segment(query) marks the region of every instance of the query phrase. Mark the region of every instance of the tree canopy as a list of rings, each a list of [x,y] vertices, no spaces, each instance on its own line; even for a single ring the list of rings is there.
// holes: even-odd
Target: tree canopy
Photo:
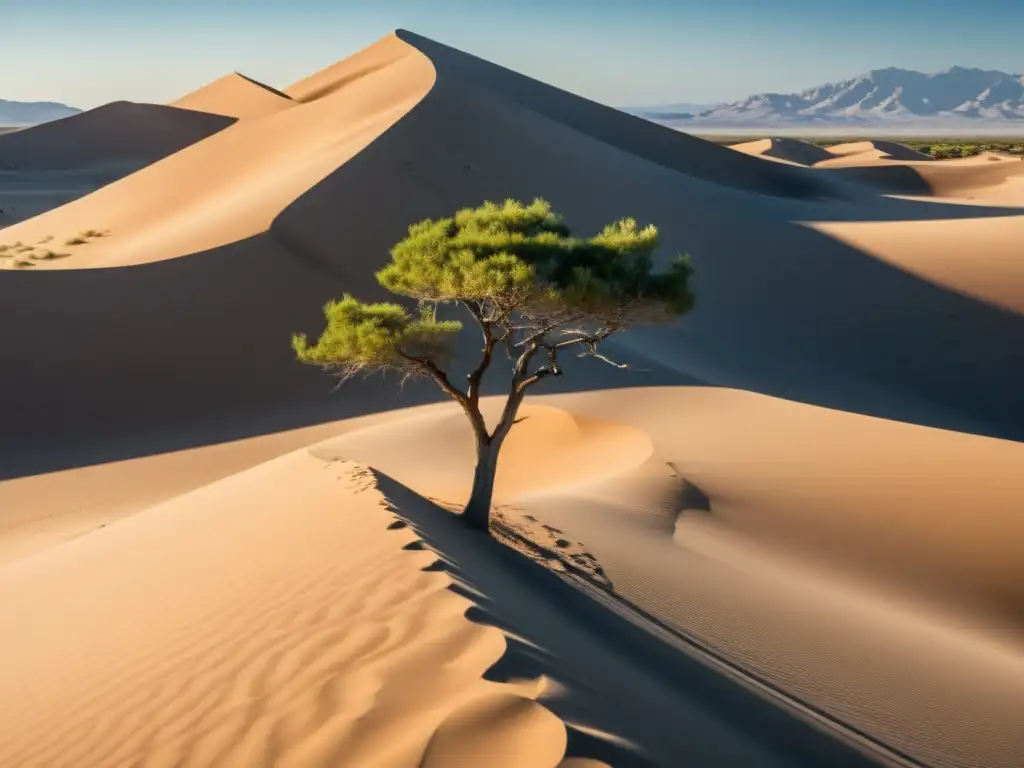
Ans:
[[[655,270],[654,254],[658,246],[658,231],[652,224],[641,228],[632,217],[616,221],[589,238],[574,237],[562,218],[541,198],[527,205],[513,200],[460,210],[453,216],[416,223],[391,251],[391,259],[375,276],[388,291],[417,301],[418,312],[396,303],[363,303],[349,295],[325,305],[326,328],[314,344],[304,334],[293,335],[292,346],[299,360],[347,377],[359,372],[394,369],[408,376],[432,377],[467,413],[478,444],[478,476],[473,488],[478,507],[490,504],[490,487],[477,496],[482,461],[489,461],[491,485],[498,449],[512,426],[526,390],[545,377],[562,373],[558,355],[570,350],[624,368],[601,354],[598,346],[611,335],[634,325],[668,322],[688,312],[695,304],[690,285],[692,269],[687,256],[675,256],[663,270]],[[482,353],[464,389],[451,382],[446,369],[455,355],[454,340],[463,323],[437,319],[437,306],[445,304],[462,305],[482,331]],[[511,384],[504,414],[490,434],[479,411],[480,387],[499,345],[512,361]],[[477,509],[472,518],[486,527],[486,510]],[[534,364],[539,354],[544,364]]]

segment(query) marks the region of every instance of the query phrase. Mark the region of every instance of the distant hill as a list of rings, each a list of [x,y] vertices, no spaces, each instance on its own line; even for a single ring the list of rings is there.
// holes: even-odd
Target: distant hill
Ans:
[[[22,102],[0,99],[0,126],[19,126],[40,124],[80,113],[81,110],[64,104],[53,102]]]
[[[739,101],[696,111],[651,107],[631,112],[656,120],[699,128],[736,129],[772,127],[789,128],[871,128],[912,129],[916,128],[994,131],[1024,131],[1024,78],[1019,74],[955,66],[947,71],[931,74],[896,68],[874,70],[850,79],[821,85],[796,93],[761,93]]]

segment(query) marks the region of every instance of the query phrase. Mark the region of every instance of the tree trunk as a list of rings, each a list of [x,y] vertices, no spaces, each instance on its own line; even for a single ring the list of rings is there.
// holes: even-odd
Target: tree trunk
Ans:
[[[488,438],[477,438],[477,462],[471,495],[462,515],[463,522],[472,529],[489,532],[489,522],[498,455],[501,441]]]

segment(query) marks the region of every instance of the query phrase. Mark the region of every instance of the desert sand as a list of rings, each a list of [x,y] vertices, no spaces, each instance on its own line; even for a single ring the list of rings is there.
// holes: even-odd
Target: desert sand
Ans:
[[[768,138],[731,145],[730,149],[754,156],[771,158],[779,161],[808,166],[834,159],[838,156],[823,147],[819,147],[811,143],[794,139],[778,138]]]
[[[232,73],[216,80],[173,102],[169,106],[176,108],[222,115],[237,118],[261,117],[287,108],[294,105],[290,97],[268,86],[239,73]]]
[[[281,91],[233,73],[167,105],[116,105],[0,137],[0,157],[28,157],[17,183],[55,186],[83,173],[93,187],[37,203],[38,215],[0,220],[0,243],[25,250],[0,254],[0,399],[0,592],[3,602],[0,765],[577,766],[909,766],[1018,768],[1024,761],[1024,566],[1019,556],[1024,492],[1024,356],[1024,164],[1005,160],[924,161],[876,141],[819,150],[773,139],[727,149],[595,104],[407,32],[399,32]],[[699,306],[680,326],[632,331],[607,348],[630,372],[582,360],[527,406],[499,461],[496,542],[462,529],[453,513],[468,495],[473,450],[465,418],[427,384],[355,379],[331,395],[331,380],[292,361],[288,333],[318,329],[322,302],[345,291],[382,299],[372,275],[410,223],[486,199],[546,197],[581,232],[627,214],[660,226],[665,253],[692,254]],[[134,145],[116,135],[133,118]],[[68,256],[38,258],[54,242]]]

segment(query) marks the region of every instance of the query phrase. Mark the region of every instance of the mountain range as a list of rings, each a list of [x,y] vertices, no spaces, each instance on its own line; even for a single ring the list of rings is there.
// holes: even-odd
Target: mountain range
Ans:
[[[983,130],[1024,130],[1024,76],[999,71],[955,66],[946,71],[932,74],[897,68],[877,69],[847,80],[819,85],[797,93],[760,93],[742,100],[701,109],[674,110],[670,107],[652,107],[628,110],[650,119],[685,126],[732,129],[770,126],[811,127],[977,128]]]
[[[58,102],[22,102],[0,99],[0,126],[17,126],[38,124],[70,116],[82,111],[78,109]]]

